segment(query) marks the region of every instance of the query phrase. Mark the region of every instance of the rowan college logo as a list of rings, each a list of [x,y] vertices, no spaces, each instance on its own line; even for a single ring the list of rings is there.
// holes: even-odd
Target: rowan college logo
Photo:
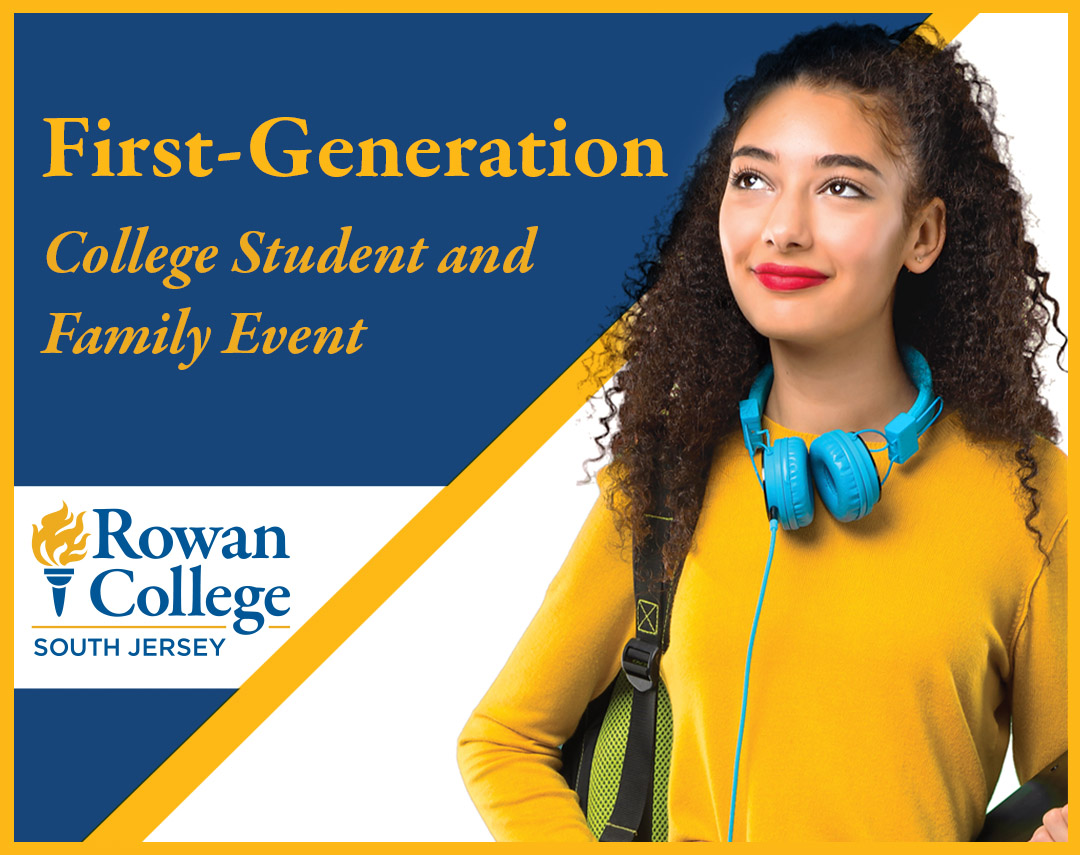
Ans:
[[[32,549],[36,559],[43,567],[46,579],[51,584],[55,612],[58,617],[62,615],[65,599],[65,587],[73,576],[75,570],[67,565],[85,558],[85,546],[90,533],[84,533],[82,519],[85,512],[80,512],[77,517],[70,512],[65,501],[61,509],[42,517],[41,526],[33,525]]]

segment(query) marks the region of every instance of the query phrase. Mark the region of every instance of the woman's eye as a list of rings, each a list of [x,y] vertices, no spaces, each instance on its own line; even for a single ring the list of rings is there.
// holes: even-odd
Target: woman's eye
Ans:
[[[746,190],[754,190],[764,188],[765,182],[761,175],[747,171],[743,171],[733,175],[730,182],[733,187]]]
[[[824,190],[827,194],[844,198],[857,198],[865,196],[867,194],[854,184],[846,180],[835,179],[830,181],[825,185]]]

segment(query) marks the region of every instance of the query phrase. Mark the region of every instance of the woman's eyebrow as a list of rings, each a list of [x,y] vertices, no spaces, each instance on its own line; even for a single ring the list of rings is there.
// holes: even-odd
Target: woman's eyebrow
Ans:
[[[741,156],[751,157],[764,160],[770,162],[776,162],[777,158],[776,155],[758,147],[749,145],[745,145],[734,150],[731,156],[734,159]]]
[[[881,171],[870,162],[856,155],[842,154],[830,154],[819,157],[816,161],[816,166],[828,168],[842,166],[865,170],[883,179]],[[759,147],[751,145],[744,145],[734,150],[732,154],[732,160],[738,157],[751,157],[773,163],[777,162],[778,158],[775,154]]]
[[[855,155],[835,154],[830,154],[818,158],[816,162],[818,166],[827,167],[845,166],[868,171],[882,178],[882,173],[871,163],[862,158]]]

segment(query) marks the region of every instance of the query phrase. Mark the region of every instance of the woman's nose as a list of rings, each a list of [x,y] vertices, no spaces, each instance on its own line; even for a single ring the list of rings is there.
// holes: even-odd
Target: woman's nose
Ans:
[[[765,242],[774,245],[778,250],[808,249],[812,242],[809,214],[805,202],[793,194],[779,194],[770,210],[763,229],[762,237]]]

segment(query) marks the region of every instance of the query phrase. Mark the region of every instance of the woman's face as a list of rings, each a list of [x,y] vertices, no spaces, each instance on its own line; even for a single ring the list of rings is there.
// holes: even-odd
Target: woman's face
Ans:
[[[906,181],[898,165],[883,147],[879,131],[869,123],[849,96],[838,90],[817,90],[796,84],[776,90],[755,107],[736,136],[729,180],[720,210],[719,233],[728,280],[742,312],[756,330],[768,338],[806,345],[854,343],[869,335],[891,334],[893,292],[897,276],[915,237],[905,225],[904,208]]]

